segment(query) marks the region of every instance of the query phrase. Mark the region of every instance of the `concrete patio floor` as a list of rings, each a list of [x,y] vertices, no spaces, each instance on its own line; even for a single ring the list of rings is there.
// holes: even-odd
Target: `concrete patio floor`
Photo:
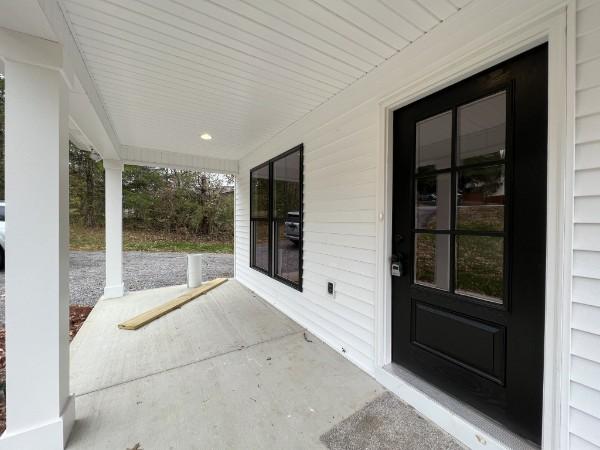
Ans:
[[[301,449],[324,448],[318,437],[385,391],[377,382],[313,336],[304,333],[302,328],[234,280],[229,282],[137,331],[118,330],[118,323],[182,293],[186,287],[177,286],[133,293],[123,298],[99,301],[71,346],[71,387],[76,396],[77,419],[67,449],[132,449],[138,442],[141,449]]]

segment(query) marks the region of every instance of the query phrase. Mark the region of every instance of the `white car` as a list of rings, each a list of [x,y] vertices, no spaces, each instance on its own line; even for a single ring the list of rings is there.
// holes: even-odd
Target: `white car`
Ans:
[[[5,266],[5,202],[0,202],[0,270],[4,270]]]

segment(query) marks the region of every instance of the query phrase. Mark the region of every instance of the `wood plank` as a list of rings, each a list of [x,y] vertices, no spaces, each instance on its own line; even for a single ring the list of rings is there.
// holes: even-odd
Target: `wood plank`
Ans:
[[[203,284],[202,286],[193,289],[178,297],[119,324],[117,328],[127,330],[136,330],[180,307],[194,299],[204,294],[226,282],[228,278],[217,278]]]

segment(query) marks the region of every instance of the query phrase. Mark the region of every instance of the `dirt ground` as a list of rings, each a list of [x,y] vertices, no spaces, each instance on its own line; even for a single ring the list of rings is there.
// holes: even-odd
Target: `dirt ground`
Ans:
[[[6,362],[5,345],[5,330],[2,326],[0,329],[0,433],[5,430],[6,413],[5,394],[5,385],[6,381],[5,366]],[[70,308],[70,328],[69,335],[71,340],[73,339],[83,324],[93,307],[89,306],[71,305]]]

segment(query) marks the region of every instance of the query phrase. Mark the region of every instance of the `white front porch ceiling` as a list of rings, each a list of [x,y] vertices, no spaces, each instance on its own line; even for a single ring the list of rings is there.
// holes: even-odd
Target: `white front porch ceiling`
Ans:
[[[149,148],[229,159],[238,159],[322,104],[456,12],[471,0],[87,0],[61,0],[62,7],[72,32],[121,144],[132,147]],[[199,138],[206,131],[214,137],[210,142]]]

